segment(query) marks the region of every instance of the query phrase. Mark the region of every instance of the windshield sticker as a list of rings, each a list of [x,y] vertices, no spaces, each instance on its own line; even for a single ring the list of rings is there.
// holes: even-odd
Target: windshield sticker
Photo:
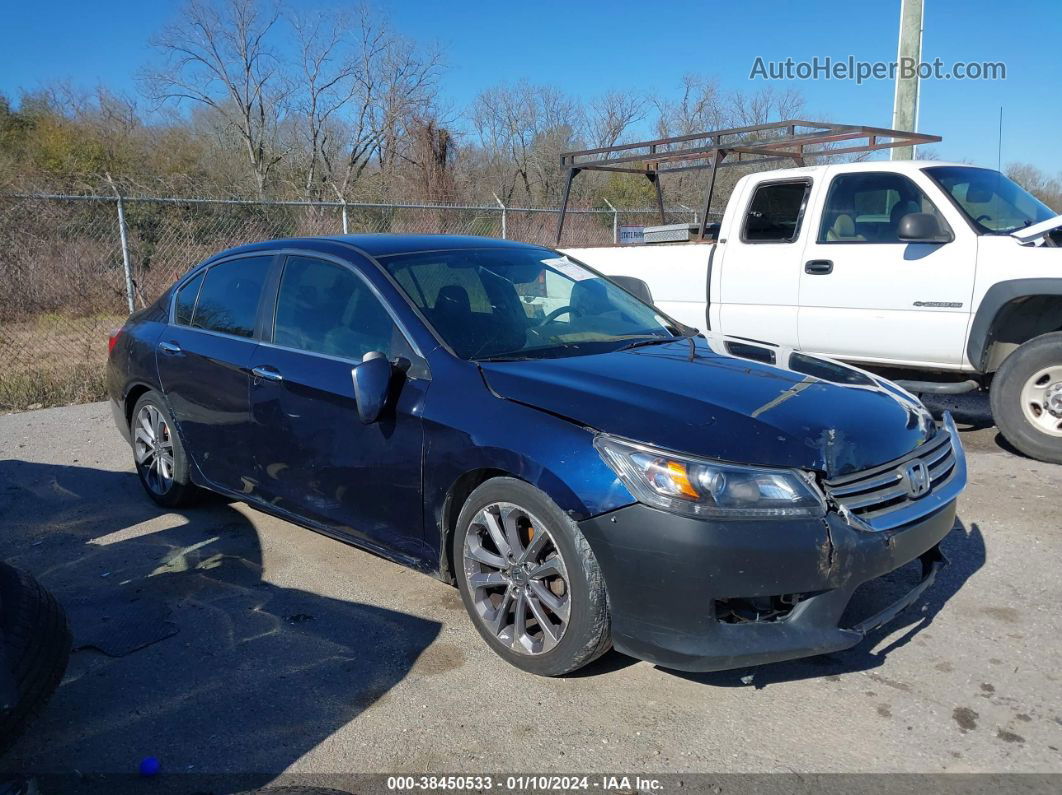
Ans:
[[[541,260],[543,264],[553,268],[574,281],[580,281],[594,278],[594,274],[588,271],[564,257],[550,258]]]

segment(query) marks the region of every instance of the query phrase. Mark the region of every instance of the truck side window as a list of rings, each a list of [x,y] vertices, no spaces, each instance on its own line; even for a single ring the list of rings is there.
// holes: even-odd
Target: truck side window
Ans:
[[[838,175],[833,179],[828,192],[818,237],[818,243],[903,243],[897,235],[901,218],[908,213],[927,213],[935,215],[944,230],[949,227],[931,201],[912,180],[902,174],[885,172],[859,172]]]
[[[810,187],[810,182],[801,180],[778,183],[761,184],[756,188],[745,219],[742,234],[742,240],[747,243],[787,243],[795,241],[799,235],[802,217]]]

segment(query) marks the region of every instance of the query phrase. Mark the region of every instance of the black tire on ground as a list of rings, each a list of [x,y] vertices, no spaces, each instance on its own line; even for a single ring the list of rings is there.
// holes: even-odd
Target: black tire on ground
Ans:
[[[169,426],[172,443],[173,465],[172,485],[163,493],[158,493],[149,485],[146,468],[136,462],[135,448],[134,444],[134,464],[141,483],[149,497],[159,505],[168,508],[186,507],[195,504],[202,495],[200,491],[191,481],[189,461],[166,401],[158,392],[151,390],[140,397],[132,411],[131,435],[135,434],[137,421],[143,408],[149,405],[158,410]]]
[[[0,623],[6,663],[14,679],[18,699],[11,709],[0,711],[0,754],[6,752],[56,689],[66,669],[71,649],[71,635],[65,614],[58,602],[33,578],[19,569],[0,563]]]
[[[605,583],[594,553],[576,524],[545,494],[528,483],[510,477],[496,477],[482,484],[469,496],[458,517],[453,546],[454,567],[461,596],[473,624],[490,647],[501,657],[520,669],[543,676],[560,676],[584,666],[611,649],[611,622]],[[472,521],[483,508],[497,502],[514,503],[534,515],[546,525],[563,560],[569,577],[570,614],[567,628],[556,646],[548,651],[534,655],[518,653],[505,645],[486,627],[476,613],[464,566],[464,542]]]
[[[990,392],[992,414],[997,426],[1007,441],[1024,454],[1039,460],[1055,463],[1062,463],[1062,436],[1053,436],[1038,427],[1027,417],[1022,404],[1022,391],[1028,380],[1046,367],[1062,367],[1062,332],[1054,332],[1037,337],[1024,343],[1006,358],[994,377]]]

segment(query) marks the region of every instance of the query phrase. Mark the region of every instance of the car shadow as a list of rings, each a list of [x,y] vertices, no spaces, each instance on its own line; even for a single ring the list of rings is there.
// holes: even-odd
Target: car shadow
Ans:
[[[667,671],[677,676],[707,685],[730,687],[752,686],[759,689],[775,684],[812,678],[835,677],[841,674],[872,670],[884,665],[889,654],[906,645],[930,625],[944,606],[973,574],[987,561],[983,532],[975,522],[968,528],[958,518],[950,533],[943,539],[942,549],[950,564],[939,572],[934,583],[917,602],[890,622],[872,631],[855,647],[839,652],[796,660],[721,672],[699,673]],[[866,616],[898,599],[916,583],[920,568],[916,561],[890,574],[877,579],[856,591],[846,614]],[[877,643],[903,627],[903,633],[880,649],[876,649]]]
[[[202,773],[233,775],[206,783],[206,791],[226,792],[263,787],[400,683],[440,631],[439,623],[396,611],[330,597],[264,580],[262,547],[255,527],[240,511],[219,500],[206,500],[201,507],[167,514],[148,500],[133,473],[0,460],[0,557],[33,573],[68,608],[77,648],[59,690],[21,740],[0,762],[0,772],[63,776],[79,770],[79,781],[99,784],[104,792],[139,791],[136,772],[142,758],[158,757],[166,774],[151,783],[153,792],[194,791],[190,778]]]

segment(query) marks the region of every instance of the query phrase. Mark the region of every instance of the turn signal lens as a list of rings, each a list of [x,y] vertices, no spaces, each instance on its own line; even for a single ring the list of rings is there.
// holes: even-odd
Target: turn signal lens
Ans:
[[[120,337],[123,332],[124,328],[117,328],[119,329],[114,329],[109,333],[108,342],[108,355],[112,352]]]

